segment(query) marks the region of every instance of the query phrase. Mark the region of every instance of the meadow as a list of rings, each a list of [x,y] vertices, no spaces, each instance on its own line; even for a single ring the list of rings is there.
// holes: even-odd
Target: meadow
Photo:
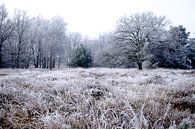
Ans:
[[[0,129],[30,129],[100,129],[162,129],[166,128],[173,129],[180,129],[195,128],[195,70],[189,70],[157,69],[151,69],[140,71],[136,69],[126,69],[94,68],[87,69],[77,68],[64,68],[51,71],[46,69],[0,69]]]

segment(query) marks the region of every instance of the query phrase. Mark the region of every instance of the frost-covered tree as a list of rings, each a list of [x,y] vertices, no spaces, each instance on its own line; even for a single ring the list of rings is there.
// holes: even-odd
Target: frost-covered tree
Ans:
[[[4,5],[0,5],[0,68],[2,67],[3,61],[2,62],[3,54],[3,49],[5,41],[8,40],[8,39],[11,35],[13,31],[14,27],[11,20],[9,19],[7,10],[6,9]]]
[[[50,23],[48,37],[48,50],[49,54],[48,52],[49,60],[49,67],[50,69],[55,68],[56,62],[60,63],[62,60],[64,53],[65,55],[64,49],[66,34],[65,35],[66,28],[66,24],[63,19],[62,17],[56,16],[58,17],[53,17]],[[59,63],[58,66],[60,65]]]
[[[70,33],[69,34],[69,39],[70,43],[68,49],[69,47],[69,54],[68,58],[69,56],[68,64],[70,63],[71,59],[72,59],[74,54],[78,47],[83,44],[84,45],[88,47],[86,48],[89,48],[93,53],[94,55],[94,53],[98,48],[97,49],[97,44],[96,40],[92,39],[91,39],[87,36],[83,36],[83,35],[77,32],[72,32]]]
[[[91,50],[83,45],[80,45],[75,51],[73,55],[73,57],[70,64],[72,67],[82,67],[87,68],[92,66],[92,62],[93,62]]]
[[[46,20],[41,17],[35,17],[30,20],[31,24],[29,32],[29,36],[31,51],[32,51],[31,56],[32,59],[31,59],[34,66],[36,68],[40,67],[41,68],[43,63],[44,51],[44,43],[46,38],[45,38],[46,36],[45,35],[47,31],[45,28],[46,28],[47,20]]]
[[[128,68],[133,66],[123,55],[123,53],[120,53],[119,49],[114,45],[117,44],[113,33],[106,33],[104,34],[99,36],[99,37],[94,44],[93,50],[94,52],[94,66],[99,67],[123,67]]]
[[[154,43],[159,40],[162,36],[164,32],[165,28],[167,24],[167,21],[164,16],[159,16],[159,17],[150,12],[146,12],[148,13],[143,13],[139,14],[139,13],[132,15],[128,17],[125,16],[121,18],[118,22],[116,29],[116,38],[118,41],[117,47],[120,49],[120,53],[124,53],[123,54],[129,61],[130,62],[134,62],[138,65],[138,69],[142,71],[142,63],[146,60],[148,55],[146,51],[147,47],[148,49],[148,44],[153,43]]]
[[[30,41],[32,52],[32,61],[35,67],[36,68],[40,67],[41,68],[49,68],[51,69],[54,68],[57,64],[58,68],[62,65],[62,64],[65,59],[66,54],[67,55],[65,51],[66,47],[66,41],[67,43],[66,37],[67,39],[66,32],[66,24],[62,18],[58,16],[56,17],[54,17],[50,20],[43,19],[42,17],[38,17],[34,18],[31,19],[30,36]]]
[[[188,68],[190,64],[189,63],[188,56],[188,52],[186,48],[186,46],[188,43],[188,38],[190,33],[186,31],[186,30],[183,26],[179,26],[177,27],[171,27],[169,31],[168,32],[168,39],[167,39],[169,44],[169,48],[166,54],[167,56],[166,60],[163,62],[166,62],[168,65],[168,67],[177,68]]]
[[[29,56],[30,52],[30,48],[29,43],[28,33],[30,25],[29,23],[29,19],[26,12],[25,11],[17,10],[16,10],[13,18],[14,26],[13,36],[9,39],[10,45],[11,55],[13,59],[12,59],[14,67],[21,68],[28,67],[30,62]]]
[[[190,39],[188,46],[187,44],[187,49],[189,53],[188,58],[189,58],[191,62],[192,68],[195,68],[195,39],[193,38],[194,39]]]
[[[107,33],[100,35],[96,40],[96,42],[95,40],[93,46],[94,50],[93,48],[94,56],[94,66],[99,67],[114,67],[115,58],[113,52],[114,52],[111,43],[112,45],[112,41],[113,35],[111,34],[105,34]]]
[[[156,42],[155,46],[150,45],[149,53],[153,54],[152,55],[151,61],[154,63],[156,63],[159,67],[176,68],[189,68],[190,64],[188,57],[189,52],[187,48],[189,32],[186,32],[186,30],[183,26],[180,26],[176,27],[171,27],[170,30],[167,31],[165,40],[157,43]]]
[[[77,32],[72,32],[74,33],[70,33],[69,36],[70,42],[70,46],[69,59],[70,59],[72,58],[74,53],[75,53],[75,51],[83,42],[82,35],[81,34]],[[69,60],[68,63],[71,63],[69,62],[70,60]]]
[[[99,67],[116,67],[118,66],[117,57],[115,55],[114,51],[115,49],[111,46],[113,45],[108,45],[104,48],[102,48],[96,51],[94,55],[94,66]]]

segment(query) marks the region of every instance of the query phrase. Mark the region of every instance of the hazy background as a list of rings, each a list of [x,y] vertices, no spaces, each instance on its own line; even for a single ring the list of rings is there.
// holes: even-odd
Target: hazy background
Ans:
[[[68,24],[67,29],[72,32],[79,32],[84,35],[87,35],[92,38],[97,36],[102,33],[114,30],[116,22],[119,18],[125,14],[132,14],[137,12],[150,11],[154,12],[157,15],[164,15],[170,20],[172,25],[176,26],[179,25],[183,25],[191,33],[191,37],[195,37],[195,14],[194,16],[195,9],[194,4],[195,6],[195,0],[0,0],[0,4],[4,3],[9,11],[10,15],[12,15],[15,9],[27,10],[29,16],[35,16],[40,15],[46,18],[50,18],[54,16],[59,15],[63,17]]]

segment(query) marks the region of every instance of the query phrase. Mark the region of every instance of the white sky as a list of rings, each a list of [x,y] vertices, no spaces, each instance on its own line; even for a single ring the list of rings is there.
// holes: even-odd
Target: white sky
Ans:
[[[75,32],[79,32],[84,35],[87,35],[91,37],[95,37],[102,33],[114,30],[117,20],[122,16],[126,14],[128,15],[139,12],[148,11],[154,12],[157,15],[164,15],[170,20],[172,25],[182,25],[187,28],[187,31],[191,32],[191,37],[195,37],[195,21],[195,0],[0,0],[0,4],[4,3],[11,14],[13,14],[15,8],[27,11],[29,16],[34,16],[41,15],[46,18],[50,18],[57,15],[62,16],[68,24],[68,31]]]

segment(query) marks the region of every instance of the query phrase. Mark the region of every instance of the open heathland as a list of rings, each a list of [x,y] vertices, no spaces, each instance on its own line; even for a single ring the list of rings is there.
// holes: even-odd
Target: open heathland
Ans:
[[[85,69],[77,68],[66,68],[62,69],[51,70],[41,69],[0,69],[0,129],[6,129],[10,128],[17,129],[27,128],[58,129],[111,129],[129,128],[137,129],[158,129],[165,128],[176,129],[191,128],[195,127],[195,70],[152,69],[140,71],[136,69],[120,69],[98,68]]]

